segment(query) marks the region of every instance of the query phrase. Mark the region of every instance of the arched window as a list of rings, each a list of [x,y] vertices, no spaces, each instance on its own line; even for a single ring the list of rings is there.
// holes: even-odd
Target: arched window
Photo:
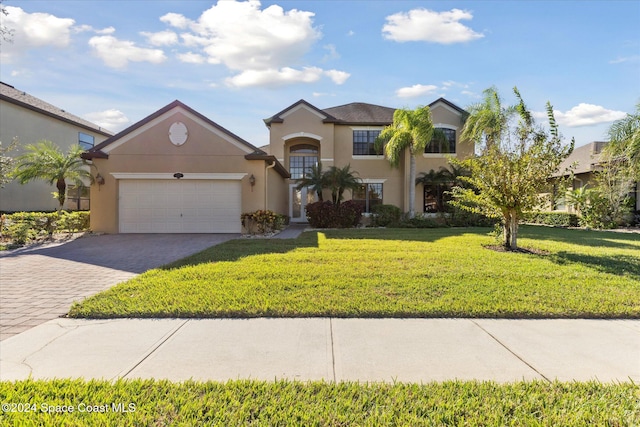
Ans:
[[[300,144],[289,147],[289,171],[291,175],[291,179],[300,179],[304,177],[305,173],[309,172],[312,167],[318,164],[318,149],[316,146],[308,144]]]

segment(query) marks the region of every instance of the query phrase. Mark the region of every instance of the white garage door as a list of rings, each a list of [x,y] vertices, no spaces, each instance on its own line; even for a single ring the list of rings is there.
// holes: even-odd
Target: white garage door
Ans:
[[[121,233],[241,233],[240,217],[241,213],[241,183],[236,180],[130,180],[124,179],[119,181],[119,229]]]

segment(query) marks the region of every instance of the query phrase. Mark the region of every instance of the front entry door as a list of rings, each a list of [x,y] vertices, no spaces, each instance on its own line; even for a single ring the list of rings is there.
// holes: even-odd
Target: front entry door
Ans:
[[[289,213],[291,222],[307,222],[306,213],[305,208],[307,204],[314,202],[316,197],[315,193],[307,188],[297,189],[295,184],[290,185],[289,198]]]

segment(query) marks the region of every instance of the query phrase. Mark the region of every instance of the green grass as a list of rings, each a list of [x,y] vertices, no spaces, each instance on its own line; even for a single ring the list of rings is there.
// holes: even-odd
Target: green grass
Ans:
[[[480,317],[503,318],[640,318],[640,234],[630,234],[535,227],[522,227],[519,242],[521,246],[545,252],[540,254],[498,252],[482,247],[496,242],[487,229],[378,229],[314,232],[303,233],[297,240],[238,239],[209,249],[161,269],[153,270],[73,306],[69,315],[76,317],[288,317],[311,316],[360,317]]]
[[[638,407],[640,388],[633,383],[603,384],[595,382],[577,383],[548,383],[539,381],[498,384],[491,382],[454,382],[415,384],[364,384],[356,383],[231,381],[226,383],[196,382],[173,383],[157,380],[84,381],[68,380],[0,382],[0,394],[3,403],[28,404],[35,412],[21,413],[2,410],[0,414],[0,425],[79,426],[194,426],[198,425],[217,426],[438,426],[442,425],[481,426],[632,426],[640,424]],[[42,412],[56,406],[73,406],[74,413]],[[114,412],[111,404],[120,404],[133,412]],[[89,405],[106,412],[84,412]]]

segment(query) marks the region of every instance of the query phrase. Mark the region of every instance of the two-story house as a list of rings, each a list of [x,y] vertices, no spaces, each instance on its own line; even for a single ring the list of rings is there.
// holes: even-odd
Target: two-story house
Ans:
[[[19,143],[16,149],[4,155],[14,157],[21,155],[25,145],[33,144],[41,140],[50,140],[60,147],[65,154],[71,145],[79,144],[88,150],[113,134],[90,122],[4,83],[0,83],[0,138],[3,148],[8,146],[16,137]],[[28,211],[55,211],[58,206],[57,200],[53,198],[52,192],[56,191],[56,187],[43,181],[33,181],[23,185],[15,181],[6,184],[0,191],[0,211],[5,212]],[[67,190],[68,195],[65,209],[89,209],[89,192],[87,188],[77,188],[72,185]]]
[[[148,232],[241,232],[240,214],[266,208],[290,216],[292,221],[305,222],[305,205],[313,201],[315,195],[310,191],[296,189],[297,181],[312,166],[322,161],[323,167],[350,165],[362,181],[361,189],[345,196],[361,202],[367,212],[377,203],[396,205],[404,211],[408,210],[409,183],[408,156],[395,168],[373,148],[375,139],[383,128],[392,123],[394,109],[365,103],[354,103],[336,107],[321,109],[301,99],[264,121],[270,132],[269,146],[259,148],[237,136],[179,101],[175,101],[88,151],[84,157],[95,164],[96,181],[92,186],[92,230],[111,233]],[[473,144],[459,140],[459,136],[465,111],[441,97],[430,105],[435,126],[443,130],[447,138],[446,142],[431,142],[417,160],[417,172],[426,172],[448,164],[447,156],[467,157],[473,154]],[[416,208],[419,212],[424,204],[424,192],[416,190]]]

